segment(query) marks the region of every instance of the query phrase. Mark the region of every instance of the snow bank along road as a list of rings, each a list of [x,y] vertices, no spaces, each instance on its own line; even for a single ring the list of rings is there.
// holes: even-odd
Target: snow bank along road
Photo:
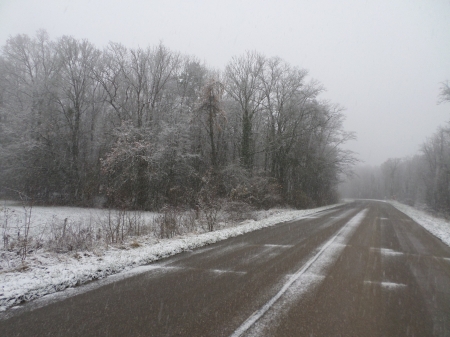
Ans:
[[[44,298],[0,314],[0,336],[268,336],[450,336],[450,248],[389,204],[375,201],[361,201],[318,213],[308,218],[263,229],[169,258],[144,267],[145,272],[101,285],[88,285],[72,291],[73,296]]]

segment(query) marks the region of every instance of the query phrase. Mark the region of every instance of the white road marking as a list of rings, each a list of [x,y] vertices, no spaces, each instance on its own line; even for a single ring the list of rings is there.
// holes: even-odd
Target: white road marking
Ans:
[[[385,288],[392,289],[399,288],[403,288],[407,286],[405,284],[390,282],[381,282],[381,286]]]
[[[219,274],[230,273],[242,275],[244,275],[248,272],[242,271],[235,271],[229,270],[213,269],[209,269],[208,271]]]
[[[270,244],[264,244],[265,247],[269,247],[284,248],[290,248],[295,246],[293,245],[286,245]]]
[[[369,281],[364,281],[364,284],[376,284],[382,286],[383,288],[392,289],[403,288],[407,286],[404,284],[391,282],[387,282]]]
[[[379,248],[371,247],[373,248],[369,248],[373,251],[379,251],[382,255],[387,256],[395,256],[404,255],[404,253],[402,252],[395,251],[391,249],[385,248]]]
[[[350,229],[359,225],[365,216],[368,209],[364,209],[358,213],[343,226],[330,240],[325,243],[317,254],[308,261],[305,265],[289,278],[289,279],[278,292],[275,296],[274,296],[262,307],[256,311],[245,321],[235,330],[231,337],[239,337],[244,333],[273,306],[276,301],[288,290],[290,286],[302,276],[334,242],[336,238]]]

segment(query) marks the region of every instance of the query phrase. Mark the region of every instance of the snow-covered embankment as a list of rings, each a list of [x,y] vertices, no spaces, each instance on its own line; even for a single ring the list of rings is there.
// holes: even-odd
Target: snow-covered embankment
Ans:
[[[450,222],[447,220],[441,218],[437,218],[425,212],[398,202],[396,201],[388,201],[396,208],[407,215],[416,222],[423,227],[432,234],[437,237],[446,244],[450,247]]]

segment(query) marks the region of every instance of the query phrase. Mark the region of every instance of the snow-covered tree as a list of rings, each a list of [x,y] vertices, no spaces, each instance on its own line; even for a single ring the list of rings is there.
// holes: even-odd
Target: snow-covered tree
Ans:
[[[354,135],[343,130],[343,112],[338,106],[317,99],[323,89],[318,82],[306,80],[307,72],[275,57],[269,58],[255,52],[248,52],[231,60],[223,73],[209,69],[195,57],[182,55],[169,49],[162,44],[152,47],[131,49],[116,43],[110,43],[102,52],[87,41],[65,36],[53,41],[41,30],[33,39],[23,34],[10,38],[2,49],[0,56],[0,172],[3,187],[19,190],[44,203],[91,204],[97,195],[106,195],[110,205],[138,209],[155,209],[167,204],[176,205],[215,204],[217,198],[227,198],[265,208],[284,202],[301,207],[335,201],[338,177],[354,160],[351,153],[340,146]]]

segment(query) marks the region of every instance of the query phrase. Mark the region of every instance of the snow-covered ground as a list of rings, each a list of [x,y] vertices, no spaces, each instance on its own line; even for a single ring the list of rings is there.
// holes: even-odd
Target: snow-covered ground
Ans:
[[[35,237],[47,237],[51,234],[52,226],[62,224],[67,219],[69,223],[77,223],[84,227],[88,226],[97,227],[109,216],[113,216],[118,215],[113,211],[104,209],[73,207],[65,207],[61,206],[55,207],[36,206],[30,207],[21,205],[21,202],[6,200],[0,201],[0,227],[2,227],[7,219],[9,223],[8,228],[10,234],[15,234],[19,231],[23,232],[27,221],[29,221],[30,229],[29,235]],[[139,212],[143,222],[150,223],[158,213],[148,212]]]
[[[398,202],[396,201],[387,201],[399,210],[407,215],[412,219],[423,227],[432,234],[442,240],[446,244],[450,247],[450,222],[442,218],[437,218],[425,212]]]
[[[158,240],[152,235],[142,236],[135,238],[127,244],[116,246],[109,246],[108,249],[58,254],[42,250],[32,252],[27,258],[23,268],[8,269],[0,273],[0,311],[4,311],[9,307],[69,288],[84,284],[90,281],[104,278],[108,276],[126,271],[178,253],[200,247],[266,227],[272,226],[282,222],[295,220],[339,205],[331,205],[326,207],[304,210],[288,210],[282,209],[256,212],[255,216],[256,220],[246,220],[235,226],[215,231],[198,234],[192,233],[170,239]],[[33,207],[32,212],[32,230],[36,236],[41,228],[54,221],[63,221],[67,218],[84,222],[104,216],[103,210],[97,210],[67,207],[61,208]],[[14,216],[22,217],[26,223],[23,207],[8,205],[8,213],[12,208]],[[144,217],[152,218],[156,214],[148,213]]]

